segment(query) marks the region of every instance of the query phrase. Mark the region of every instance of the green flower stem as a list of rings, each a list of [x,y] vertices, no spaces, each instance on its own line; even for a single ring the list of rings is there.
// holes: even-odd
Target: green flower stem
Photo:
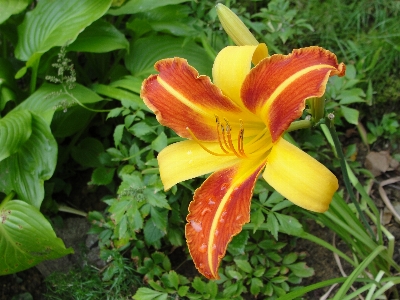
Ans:
[[[301,129],[310,128],[312,124],[310,120],[301,120],[293,122],[292,122],[288,129],[287,128],[286,132],[289,132]]]
[[[360,206],[356,199],[354,192],[351,186],[347,169],[345,157],[342,150],[340,142],[333,123],[328,117],[326,120],[328,124],[328,128],[331,135],[339,158],[344,182],[347,190],[349,194],[350,198],[354,204],[359,214],[362,221],[372,237],[374,237],[374,234],[369,224],[368,223],[364,214],[361,210]]]
[[[15,197],[15,192],[13,191],[7,195],[2,201],[0,204],[0,210],[9,200],[13,199],[14,195]]]
[[[59,205],[58,208],[59,211],[66,212],[73,214],[78,215],[85,217],[87,217],[87,213],[84,212],[67,206],[63,205]]]
[[[208,41],[208,40],[205,34],[203,32],[200,37],[202,45],[204,49],[208,55],[212,60],[213,62],[215,59],[217,54],[215,50],[213,49]]]
[[[36,90],[37,77],[40,60],[41,56],[39,55],[36,60],[35,58],[31,66],[32,70],[30,85],[30,95],[32,95]]]

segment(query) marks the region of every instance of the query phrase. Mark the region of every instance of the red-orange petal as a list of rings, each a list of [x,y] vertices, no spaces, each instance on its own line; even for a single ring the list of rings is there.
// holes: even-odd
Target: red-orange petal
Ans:
[[[297,49],[288,55],[274,55],[263,60],[254,68],[251,71],[245,80],[242,87],[241,93],[244,104],[248,109],[262,118],[270,130],[273,141],[277,140],[289,126],[291,122],[300,117],[305,107],[305,100],[312,97],[320,97],[324,94],[327,81],[329,77],[334,75],[343,76],[345,72],[345,67],[343,63],[338,64],[336,56],[331,52],[319,47],[309,47],[307,48]]]
[[[199,140],[208,141],[216,141],[217,137],[215,117],[217,115],[221,116],[231,113],[238,114],[241,110],[230,99],[223,95],[220,89],[210,82],[210,78],[206,76],[200,76],[196,70],[188,64],[186,60],[181,58],[162,59],[156,63],[155,67],[159,74],[151,76],[145,80],[142,86],[141,95],[145,103],[156,115],[159,122],[163,125],[169,127],[182,137],[191,138],[187,130],[188,127]]]
[[[218,267],[222,258],[224,257],[228,244],[234,236],[242,230],[242,225],[250,221],[250,203],[252,196],[254,186],[258,176],[266,162],[258,161],[242,160],[241,163],[233,167],[213,173],[194,194],[194,199],[189,206],[189,215],[187,216],[186,237],[190,253],[197,269],[206,277],[210,279],[219,279]]]

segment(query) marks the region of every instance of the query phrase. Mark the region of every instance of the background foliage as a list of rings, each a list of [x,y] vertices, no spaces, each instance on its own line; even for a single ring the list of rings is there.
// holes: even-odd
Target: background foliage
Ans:
[[[61,199],[70,196],[76,174],[90,171],[91,179],[89,183],[105,205],[105,211],[89,211],[88,218],[93,225],[91,233],[98,234],[102,257],[108,264],[101,274],[102,286],[111,298],[115,295],[135,295],[135,299],[166,299],[179,296],[191,299],[241,299],[246,294],[274,299],[296,290],[302,279],[313,275],[313,270],[304,263],[305,254],[295,252],[283,234],[308,237],[302,226],[307,216],[263,182],[257,184],[252,205],[251,224],[231,242],[221,268],[221,280],[208,282],[194,273],[185,274],[171,257],[175,250],[181,254],[181,264],[189,259],[183,233],[188,204],[202,179],[188,180],[165,193],[158,174],[157,153],[169,144],[181,140],[172,131],[159,125],[139,97],[141,81],[154,72],[153,65],[160,58],[182,56],[202,74],[210,75],[216,53],[231,42],[222,30],[214,9],[215,1],[170,0],[166,1],[146,0],[115,1],[107,0],[18,0],[0,0],[0,35],[1,39],[0,72],[0,186],[3,200],[0,205],[0,258],[0,275],[14,273],[33,266],[43,260],[62,256],[71,252],[56,236],[48,220],[57,212]],[[219,1],[231,7],[251,30],[259,41],[267,44],[271,53],[289,53],[294,48],[318,45],[333,51],[347,66],[346,77],[330,79],[326,95],[328,111],[335,111],[337,127],[343,132],[348,128],[367,128],[369,144],[388,140],[394,152],[399,150],[398,115],[393,112],[399,103],[400,34],[398,28],[400,5],[398,1],[312,1],[293,0],[247,1]],[[298,144],[337,172],[339,164],[321,131],[305,131],[293,135]],[[75,291],[90,290],[91,299],[98,299],[97,288],[90,284]],[[50,293],[54,299],[66,292],[61,288]],[[355,163],[350,163],[355,171],[368,174]],[[327,218],[310,216],[325,224],[330,224]],[[85,269],[87,279],[98,275]],[[368,256],[360,250],[360,262]],[[383,265],[378,260],[375,275]]]

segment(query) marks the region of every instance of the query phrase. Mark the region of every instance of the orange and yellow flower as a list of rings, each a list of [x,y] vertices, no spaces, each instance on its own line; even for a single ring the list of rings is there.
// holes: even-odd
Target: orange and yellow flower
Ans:
[[[317,212],[325,212],[338,186],[337,178],[325,167],[313,158],[281,137],[291,123],[302,115],[306,99],[323,96],[329,76],[344,76],[345,66],[338,63],[335,55],[319,47],[311,47],[294,50],[290,55],[268,55],[265,44],[248,46],[230,46],[223,49],[216,58],[213,68],[213,84],[208,76],[202,76],[182,58],[163,59],[154,65],[159,74],[150,76],[143,84],[141,94],[145,103],[156,115],[159,122],[187,140],[170,145],[159,153],[158,158],[161,179],[166,190],[179,182],[205,174],[212,173],[196,191],[187,216],[186,237],[190,252],[197,269],[206,277],[212,279],[219,278],[218,267],[233,236],[240,232],[244,223],[250,222],[250,203],[255,182],[263,170],[262,176],[269,184],[290,201],[306,209]]]

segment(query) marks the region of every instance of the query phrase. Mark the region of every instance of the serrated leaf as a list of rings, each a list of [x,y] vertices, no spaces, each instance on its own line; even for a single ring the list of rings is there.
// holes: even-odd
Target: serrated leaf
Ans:
[[[44,197],[44,181],[48,179],[52,176],[56,166],[57,160],[57,144],[51,132],[49,127],[44,120],[32,113],[32,132],[29,138],[23,145],[19,147],[18,151],[0,162],[0,189],[3,193],[8,194],[12,191],[16,192],[19,199],[31,204],[37,208],[39,208]]]
[[[32,132],[31,124],[32,120],[31,114],[26,110],[19,111],[12,111],[5,116],[4,118],[0,119],[0,161],[8,157],[18,151],[21,146],[27,141],[30,136]]]
[[[251,273],[253,270],[252,266],[250,264],[247,260],[238,259],[234,259],[235,262],[239,269],[240,269],[247,273]]]
[[[143,191],[143,195],[147,202],[152,206],[157,207],[161,207],[169,209],[171,209],[166,199],[166,195],[164,193],[154,190],[148,188]]]
[[[114,139],[114,145],[118,147],[121,143],[122,138],[124,129],[126,127],[122,124],[118,125],[117,125],[114,131],[113,137]]]
[[[31,0],[0,0],[0,12],[1,10],[0,19],[0,24],[7,20],[11,15],[20,13],[21,12],[33,1]]]
[[[98,167],[102,165],[99,159],[99,155],[104,152],[104,148],[102,143],[98,140],[94,138],[88,137],[81,141],[77,146],[73,147],[71,151],[71,155],[74,160],[80,164],[85,167]]]
[[[57,238],[50,224],[40,211],[33,206],[23,201],[17,200],[13,200],[1,205],[0,206],[0,258],[0,275],[15,273],[32,267],[44,260],[55,259],[74,252],[71,248],[66,249],[61,239]]]
[[[165,234],[165,233],[161,231],[158,227],[157,228],[152,220],[148,220],[145,225],[144,228],[144,236],[146,243],[150,245],[153,244],[161,239]]]
[[[143,288],[139,288],[133,297],[133,299],[138,300],[152,300],[158,298],[156,299],[162,300],[166,300],[168,296],[168,294],[169,293],[156,291],[148,288],[142,287]]]
[[[189,64],[196,68],[201,75],[206,75],[211,76],[212,60],[206,53],[204,49],[192,41],[188,41],[183,38],[177,38],[164,35],[166,36],[155,36],[138,39],[132,44],[130,53],[126,56],[125,61],[126,66],[133,76],[144,77],[154,73],[154,64],[159,60],[168,57],[182,57],[188,60]]]
[[[254,213],[251,214],[251,223],[255,224],[254,225],[253,234],[260,226],[260,225],[264,223],[265,219],[264,215],[261,209],[259,209],[254,212]]]
[[[148,11],[158,7],[169,5],[177,4],[189,1],[190,0],[168,0],[158,1],[140,0],[136,0],[134,1],[130,1],[128,2],[124,5],[119,8],[114,9],[110,9],[108,13],[112,15],[114,15],[135,14],[135,13]]]
[[[154,207],[151,207],[151,219],[156,227],[157,227],[162,231],[165,233],[167,233],[167,227],[168,215],[168,211],[164,210],[161,211]]]
[[[192,287],[197,291],[203,294],[204,293],[206,292],[206,283],[202,281],[199,277],[195,277],[192,283]]]
[[[49,0],[41,0],[34,9],[26,14],[23,22],[18,28],[19,41],[15,50],[15,56],[22,61],[27,61],[36,53],[43,53],[56,46],[62,46],[75,40],[80,32],[100,17],[107,11],[111,4],[112,0],[59,0],[55,1]]]
[[[274,213],[270,213],[269,215],[268,213],[267,223],[268,229],[277,241],[278,238],[278,236],[279,226],[278,221],[275,216]]]
[[[68,51],[70,51],[100,53],[108,52],[119,49],[129,49],[129,42],[121,32],[113,25],[102,19],[96,21],[86,28],[77,38],[73,43],[68,46]]]
[[[277,218],[279,222],[280,228],[279,226],[279,231],[290,235],[299,235],[302,231],[303,233],[302,225],[300,224],[298,220],[291,216],[284,215],[279,213],[274,213]]]
[[[179,282],[179,278],[178,274],[174,271],[170,271],[167,276],[169,282],[171,287],[175,287],[173,288],[178,289]]]
[[[186,296],[189,290],[189,287],[187,286],[180,286],[178,290],[178,294],[181,298],[182,297]]]

